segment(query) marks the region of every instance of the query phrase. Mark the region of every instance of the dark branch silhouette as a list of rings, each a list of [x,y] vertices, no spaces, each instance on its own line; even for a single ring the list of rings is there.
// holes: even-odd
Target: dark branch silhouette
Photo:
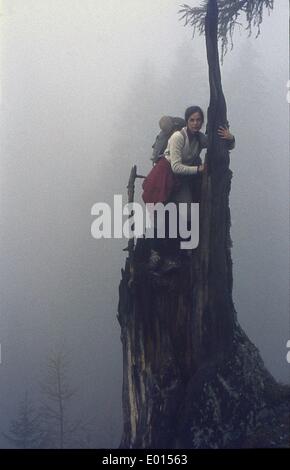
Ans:
[[[218,0],[219,15],[218,28],[218,39],[221,40],[221,57],[223,58],[227,52],[229,47],[233,49],[233,34],[236,26],[243,28],[244,26],[243,18],[245,18],[246,22],[245,28],[250,36],[252,33],[253,28],[257,30],[256,37],[260,34],[260,28],[263,18],[264,10],[268,10],[268,14],[273,8],[274,4],[274,0]],[[197,31],[200,35],[205,33],[205,19],[207,11],[207,1],[203,1],[199,7],[191,7],[187,4],[183,4],[179,12],[181,15],[181,20],[185,19],[185,25],[189,25],[193,27],[193,36]]]
[[[43,438],[43,434],[40,421],[40,416],[38,412],[33,405],[26,391],[24,398],[20,403],[18,411],[17,416],[11,423],[8,433],[3,433],[3,436],[14,446],[18,448],[25,449],[38,448]]]

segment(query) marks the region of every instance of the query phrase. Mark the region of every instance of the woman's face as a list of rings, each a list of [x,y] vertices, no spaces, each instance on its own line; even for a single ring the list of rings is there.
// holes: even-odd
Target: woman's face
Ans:
[[[196,112],[191,115],[188,120],[187,125],[188,130],[192,133],[195,133],[201,130],[203,122],[201,114],[198,112]]]

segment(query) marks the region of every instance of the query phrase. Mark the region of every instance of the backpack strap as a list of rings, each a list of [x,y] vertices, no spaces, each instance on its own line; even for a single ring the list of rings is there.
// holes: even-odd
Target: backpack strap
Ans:
[[[184,139],[184,143],[183,146],[185,146],[187,136],[185,128],[182,128],[179,132],[181,133]]]
[[[180,133],[183,135],[184,139],[184,144],[185,146],[187,135],[187,133],[184,127],[183,129],[181,129]],[[202,150],[201,145],[200,133],[198,131],[197,138],[197,139],[199,147],[199,151],[201,151]]]

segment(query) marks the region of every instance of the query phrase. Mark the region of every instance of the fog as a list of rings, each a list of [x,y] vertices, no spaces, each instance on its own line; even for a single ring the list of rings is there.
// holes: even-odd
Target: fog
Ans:
[[[122,389],[122,353],[119,325],[117,321],[118,289],[125,258],[126,239],[95,240],[91,235],[91,208],[97,202],[112,203],[114,194],[122,194],[125,202],[127,182],[132,165],[137,163],[138,173],[147,174],[151,167],[151,146],[158,131],[158,120],[164,113],[182,117],[186,106],[199,103],[206,112],[209,96],[204,37],[192,38],[192,31],[177,19],[180,2],[173,0],[105,0],[3,0],[1,6],[1,152],[0,173],[1,195],[1,257],[0,338],[2,354],[0,369],[0,399],[1,431],[6,433],[26,390],[36,403],[40,396],[39,385],[46,373],[46,360],[54,351],[65,350],[69,359],[69,379],[76,392],[71,408],[71,415],[93,418],[95,423],[90,438],[92,447],[117,447],[122,425],[121,393]],[[234,49],[225,57],[222,73],[231,129],[236,137],[236,149],[231,152],[232,186],[230,201],[232,220],[234,287],[234,301],[240,323],[259,349],[267,367],[279,381],[289,382],[289,365],[286,361],[286,342],[290,338],[288,289],[289,277],[289,106],[286,100],[288,74],[288,1],[276,2],[273,14],[265,16],[259,38],[237,31],[234,38]],[[136,183],[136,200],[140,201],[141,185]],[[10,444],[1,437],[0,446],[5,447]]]

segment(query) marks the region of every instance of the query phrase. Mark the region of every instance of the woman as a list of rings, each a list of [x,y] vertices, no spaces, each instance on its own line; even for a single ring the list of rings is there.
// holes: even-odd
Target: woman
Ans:
[[[173,172],[179,181],[178,189],[173,191],[168,202],[181,203],[187,203],[187,226],[189,230],[191,226],[190,216],[191,214],[190,208],[190,204],[194,202],[199,202],[199,196],[201,180],[201,175],[205,168],[200,157],[201,150],[208,147],[208,136],[200,131],[204,123],[204,114],[202,110],[199,106],[191,106],[185,110],[185,118],[186,126],[180,131],[175,132],[168,141],[168,145],[164,155],[170,163]],[[161,260],[161,254],[165,255],[170,254],[174,255],[180,244],[180,238],[174,239],[155,239],[154,245],[152,245],[148,268],[153,270],[159,267]],[[227,142],[228,149],[231,150],[235,147],[235,139],[227,127],[220,127],[218,130],[218,136]],[[171,269],[179,264],[175,260],[167,260],[168,268]]]

